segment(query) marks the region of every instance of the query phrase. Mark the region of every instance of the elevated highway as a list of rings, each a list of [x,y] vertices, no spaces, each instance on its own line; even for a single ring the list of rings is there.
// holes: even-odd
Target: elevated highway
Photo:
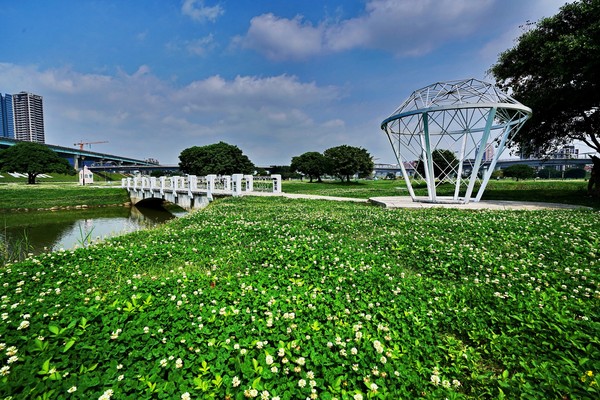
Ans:
[[[55,145],[47,144],[45,145],[56,152],[61,156],[67,159],[75,169],[81,168],[85,165],[89,167],[95,164],[100,163],[106,164],[111,163],[114,165],[132,165],[149,166],[153,164],[146,161],[132,158],[113,155],[105,153],[95,152],[76,148],[72,148]],[[0,149],[12,146],[20,142],[20,141],[3,137],[0,137]]]

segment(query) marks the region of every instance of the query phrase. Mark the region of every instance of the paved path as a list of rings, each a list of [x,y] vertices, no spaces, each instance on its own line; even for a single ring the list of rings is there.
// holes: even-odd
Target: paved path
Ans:
[[[371,198],[370,201],[374,204],[388,208],[449,208],[479,210],[483,209],[496,210],[530,210],[553,209],[591,209],[593,208],[583,206],[554,203],[530,202],[490,200],[483,200],[479,202],[472,202],[465,204],[446,202],[437,203],[417,202],[413,202],[411,198],[407,196],[397,197],[379,197]]]
[[[554,209],[586,209],[591,210],[592,208],[583,206],[554,203],[528,202],[488,200],[477,202],[471,202],[467,204],[460,204],[448,202],[437,203],[419,202],[413,202],[409,196],[379,197],[374,197],[369,199],[340,197],[303,194],[256,192],[247,195],[260,196],[276,196],[297,199],[313,199],[322,200],[345,201],[360,203],[370,203],[387,208],[408,208],[412,209],[429,208],[450,208],[476,210],[488,209],[489,210],[531,210]]]

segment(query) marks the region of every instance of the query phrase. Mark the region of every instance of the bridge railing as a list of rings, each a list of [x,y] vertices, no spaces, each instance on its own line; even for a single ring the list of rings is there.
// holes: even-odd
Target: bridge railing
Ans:
[[[162,195],[166,191],[174,193],[187,191],[190,195],[194,193],[206,193],[210,198],[213,194],[227,194],[235,196],[253,192],[264,192],[281,193],[281,175],[276,175],[256,177],[252,175],[235,174],[222,176],[212,175],[202,176],[188,175],[184,176],[158,177],[151,177],[143,176],[123,178],[121,186],[129,190],[149,190],[158,192]]]

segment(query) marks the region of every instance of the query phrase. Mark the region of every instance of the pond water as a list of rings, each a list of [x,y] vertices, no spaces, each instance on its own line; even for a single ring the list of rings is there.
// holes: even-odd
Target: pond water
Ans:
[[[51,211],[17,212],[0,214],[0,252],[4,248],[4,252],[9,255],[23,252],[36,254],[63,249],[68,250],[107,238],[155,226],[187,213],[180,209],[173,210],[130,207],[104,207],[85,209]]]

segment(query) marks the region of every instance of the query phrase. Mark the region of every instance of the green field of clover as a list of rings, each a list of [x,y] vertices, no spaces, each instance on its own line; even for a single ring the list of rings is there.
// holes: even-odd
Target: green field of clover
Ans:
[[[600,397],[598,378],[600,371],[600,216],[599,211],[464,211],[445,209],[389,210],[358,203],[244,197],[217,200],[207,208],[154,229],[122,236],[88,248],[52,253],[3,267],[0,271],[0,398],[23,399],[306,399],[516,399],[594,399]]]

